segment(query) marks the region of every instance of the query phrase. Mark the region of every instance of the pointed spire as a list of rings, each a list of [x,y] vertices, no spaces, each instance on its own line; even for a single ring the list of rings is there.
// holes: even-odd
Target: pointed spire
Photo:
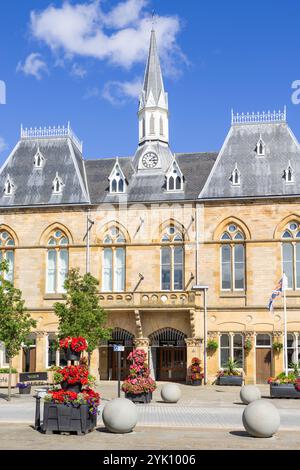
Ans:
[[[165,94],[164,89],[163,80],[161,70],[159,57],[157,47],[155,31],[152,26],[150,45],[147,64],[145,74],[143,87],[144,101],[146,104],[151,93],[154,101],[154,105],[159,105],[160,96]]]

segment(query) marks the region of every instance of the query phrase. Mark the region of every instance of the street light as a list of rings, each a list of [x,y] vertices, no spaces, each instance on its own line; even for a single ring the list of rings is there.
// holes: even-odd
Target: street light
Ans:
[[[204,383],[206,386],[207,382],[207,291],[209,287],[205,285],[196,285],[192,287],[192,290],[197,291],[203,291],[204,295]]]

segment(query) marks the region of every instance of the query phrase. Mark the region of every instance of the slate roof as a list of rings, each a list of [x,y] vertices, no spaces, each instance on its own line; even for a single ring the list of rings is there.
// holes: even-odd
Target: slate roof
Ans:
[[[116,161],[115,158],[92,160],[86,160],[85,163],[90,196],[92,204],[107,202],[113,203],[123,199],[129,202],[144,202],[159,201],[182,200],[195,200],[204,184],[217,157],[217,153],[201,153],[185,154],[181,153],[176,155],[176,159],[184,176],[184,190],[180,192],[167,192],[165,188],[165,176],[161,173],[148,173],[134,172],[132,164],[132,157],[118,158],[119,164],[126,177],[128,183],[126,194],[120,196],[109,193],[109,183],[108,178]]]
[[[36,139],[20,140],[15,148],[0,170],[0,207],[48,205],[87,204],[89,201],[85,180],[83,163],[82,158],[72,141],[68,138],[51,138],[47,139]],[[64,186],[61,194],[53,194],[52,184],[56,174],[62,179]],[[45,159],[45,163],[41,169],[34,168],[34,157],[38,149],[39,149]],[[8,175],[15,186],[15,192],[10,196],[4,195],[4,188]]]
[[[267,122],[265,123],[247,123],[232,125],[230,130],[209,177],[203,189],[199,194],[200,199],[218,199],[272,197],[279,196],[300,195],[300,149],[299,144],[286,122]],[[285,182],[283,175],[289,161],[295,173],[295,182],[291,184]],[[241,180],[239,186],[232,185],[230,178],[236,164],[239,171]],[[261,137],[265,145],[265,156],[258,156],[256,152],[256,145]]]

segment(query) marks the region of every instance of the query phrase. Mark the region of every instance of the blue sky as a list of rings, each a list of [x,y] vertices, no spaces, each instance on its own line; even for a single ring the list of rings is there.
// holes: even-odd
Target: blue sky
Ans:
[[[293,82],[300,79],[300,45],[299,32],[300,2],[296,0],[275,1],[205,0],[135,0],[63,1],[2,0],[0,8],[0,80],[5,81],[7,89],[6,105],[0,105],[0,163],[4,160],[18,139],[20,126],[42,126],[66,124],[69,119],[75,132],[84,142],[84,158],[133,155],[137,145],[137,96],[140,81],[143,77],[151,27],[150,15],[153,8],[157,13],[156,28],[164,75],[165,87],[169,94],[170,124],[170,146],[176,152],[210,151],[219,150],[230,126],[230,109],[241,112],[280,109],[287,104],[288,122],[300,140],[300,105],[293,104],[291,100]]]

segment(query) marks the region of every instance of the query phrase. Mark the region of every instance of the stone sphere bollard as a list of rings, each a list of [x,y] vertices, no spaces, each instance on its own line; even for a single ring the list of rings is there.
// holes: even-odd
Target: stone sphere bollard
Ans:
[[[181,398],[181,391],[179,387],[179,386],[173,383],[169,383],[164,385],[163,386],[161,392],[161,397],[164,402],[173,403],[177,403],[180,398]]]
[[[102,418],[105,426],[110,432],[114,433],[118,433],[122,434],[131,432],[137,424],[138,418],[137,407],[132,401],[125,398],[116,398],[107,403],[103,409]]]
[[[243,403],[247,405],[253,401],[261,399],[261,393],[258,387],[254,385],[245,385],[241,388],[240,393],[240,398]]]
[[[276,407],[272,404],[264,400],[259,399],[249,404],[244,410],[242,419],[245,429],[251,436],[256,437],[264,438],[268,437],[272,437],[277,431],[279,427],[280,423],[280,416],[278,411]]]

